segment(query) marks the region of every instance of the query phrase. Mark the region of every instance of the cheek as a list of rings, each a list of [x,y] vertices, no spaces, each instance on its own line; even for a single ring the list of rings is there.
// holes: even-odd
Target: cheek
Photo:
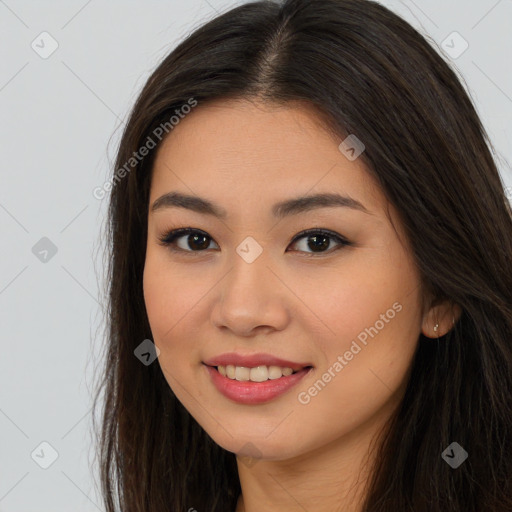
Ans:
[[[149,250],[146,259],[143,276],[143,288],[145,304],[153,334],[161,343],[173,337],[174,333],[192,310],[194,305],[198,300],[198,296],[201,291],[201,283],[194,280],[193,276],[186,275],[184,271],[165,258],[165,251]]]
[[[372,385],[381,381],[392,390],[399,386],[409,367],[417,344],[419,334],[417,320],[420,314],[420,290],[418,276],[414,268],[406,262],[399,268],[390,260],[365,262],[350,269],[346,268],[334,279],[330,279],[328,287],[309,295],[308,305],[322,321],[324,335],[318,337],[315,342],[321,364],[318,373],[321,375],[330,368],[336,375],[345,376],[335,379],[339,384],[346,379],[344,385],[351,389],[350,395],[359,394],[359,390],[370,391]],[[342,369],[337,365],[337,372],[331,368],[339,360],[339,356],[343,357]]]
[[[322,322],[328,343],[324,348],[328,349],[335,340],[340,340],[340,347],[346,341],[350,341],[377,323],[378,330],[388,331],[391,324],[399,324],[403,318],[408,315],[396,311],[401,308],[396,303],[404,306],[404,302],[409,302],[415,298],[414,293],[407,295],[414,284],[402,275],[391,274],[385,266],[373,267],[361,265],[352,269],[345,269],[325,280],[329,284],[303,293],[308,297],[307,306]],[[364,334],[360,337],[364,342]]]
[[[143,278],[144,299],[149,322],[153,337],[153,341],[160,351],[159,359],[162,369],[172,373],[186,374],[186,366],[195,348],[194,340],[200,340],[194,331],[198,324],[193,318],[193,313],[199,309],[194,307],[198,301],[198,296],[202,288],[200,284],[194,285],[194,280],[184,275],[170,265],[169,261],[164,261],[160,258],[149,253],[146,259]]]
[[[146,259],[143,278],[144,298],[149,322],[153,337],[153,341],[160,352],[158,359],[158,363],[169,386],[180,402],[191,412],[195,415],[201,412],[194,409],[195,403],[191,396],[200,396],[200,390],[196,388],[196,382],[198,367],[192,363],[198,359],[198,346],[199,334],[193,331],[198,324],[192,316],[198,309],[193,307],[198,301],[197,295],[201,288],[200,283],[196,287],[193,280],[181,273],[162,257],[149,253]]]
[[[390,407],[403,390],[417,344],[416,319],[419,309],[417,293],[411,293],[411,283],[395,275],[373,274],[363,273],[335,283],[327,292],[332,300],[317,300],[318,316],[324,319],[334,333],[318,337],[315,341],[321,362],[313,378],[298,389],[298,406],[301,413],[300,431],[317,432],[322,422],[323,442],[335,439],[342,432],[349,432]]]

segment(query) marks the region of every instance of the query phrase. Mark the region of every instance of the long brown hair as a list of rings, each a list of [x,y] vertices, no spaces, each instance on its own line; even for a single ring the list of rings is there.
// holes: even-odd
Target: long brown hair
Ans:
[[[361,157],[401,216],[424,284],[437,300],[449,298],[463,310],[454,328],[436,341],[421,336],[403,402],[389,423],[367,490],[363,512],[475,512],[512,510],[512,214],[484,127],[455,72],[414,28],[382,5],[368,0],[288,0],[280,2],[258,1],[233,8],[194,31],[165,58],[148,79],[130,115],[118,149],[108,213],[107,334],[104,363],[94,407],[103,391],[101,426],[97,432],[102,494],[107,512],[173,512],[190,510],[221,512],[234,511],[240,491],[235,455],[216,445],[175,397],[158,364],[144,365],[134,356],[134,349],[145,339],[152,339],[143,297],[142,279],[145,259],[149,189],[156,148],[140,158],[140,149],[151,139],[159,146],[158,130],[172,115],[193,98],[199,109],[206,101],[222,98],[259,98],[280,104],[295,100],[309,101],[328,122],[327,126],[342,138],[348,133],[356,135],[366,146]],[[469,453],[468,460],[453,470],[440,455],[455,440]]]

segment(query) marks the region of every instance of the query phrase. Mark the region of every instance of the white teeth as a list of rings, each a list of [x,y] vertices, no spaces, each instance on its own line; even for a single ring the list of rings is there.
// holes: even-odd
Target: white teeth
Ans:
[[[268,372],[270,380],[271,379],[275,379],[280,378],[283,374],[281,367],[275,366],[270,366]]]
[[[235,379],[239,381],[246,381],[250,380],[250,369],[246,367],[242,367],[236,366],[235,369]]]
[[[231,365],[223,366],[219,365],[217,369],[221,375],[233,380],[244,381],[263,382],[269,379],[274,380],[282,377],[291,375],[295,371],[291,368],[287,367],[271,366],[269,367],[265,365],[251,368]]]
[[[257,366],[259,367],[251,368],[250,373],[250,380],[256,382],[262,382],[268,380],[269,372],[268,373],[268,368],[265,366]]]
[[[226,368],[226,376],[231,379],[235,379],[235,366],[231,365],[227,365]],[[220,365],[219,368],[221,368]]]

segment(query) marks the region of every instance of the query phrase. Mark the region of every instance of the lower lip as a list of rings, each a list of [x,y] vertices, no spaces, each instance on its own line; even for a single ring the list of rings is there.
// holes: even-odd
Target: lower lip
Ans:
[[[241,381],[230,379],[221,375],[214,367],[204,365],[217,389],[225,396],[229,399],[239,403],[252,405],[266,403],[283,394],[299,382],[312,368],[306,368],[288,376],[283,376],[277,379],[269,380],[263,382]]]

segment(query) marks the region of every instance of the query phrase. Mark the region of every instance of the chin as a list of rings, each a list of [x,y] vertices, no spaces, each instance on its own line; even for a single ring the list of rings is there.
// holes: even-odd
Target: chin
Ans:
[[[286,460],[297,456],[301,454],[301,443],[305,442],[302,438],[296,439],[288,435],[286,431],[281,431],[279,435],[275,434],[268,435],[268,432],[263,432],[259,429],[237,428],[230,428],[227,433],[221,426],[211,432],[207,431],[213,441],[224,449],[237,455],[237,457],[243,459],[247,458],[257,460]]]

